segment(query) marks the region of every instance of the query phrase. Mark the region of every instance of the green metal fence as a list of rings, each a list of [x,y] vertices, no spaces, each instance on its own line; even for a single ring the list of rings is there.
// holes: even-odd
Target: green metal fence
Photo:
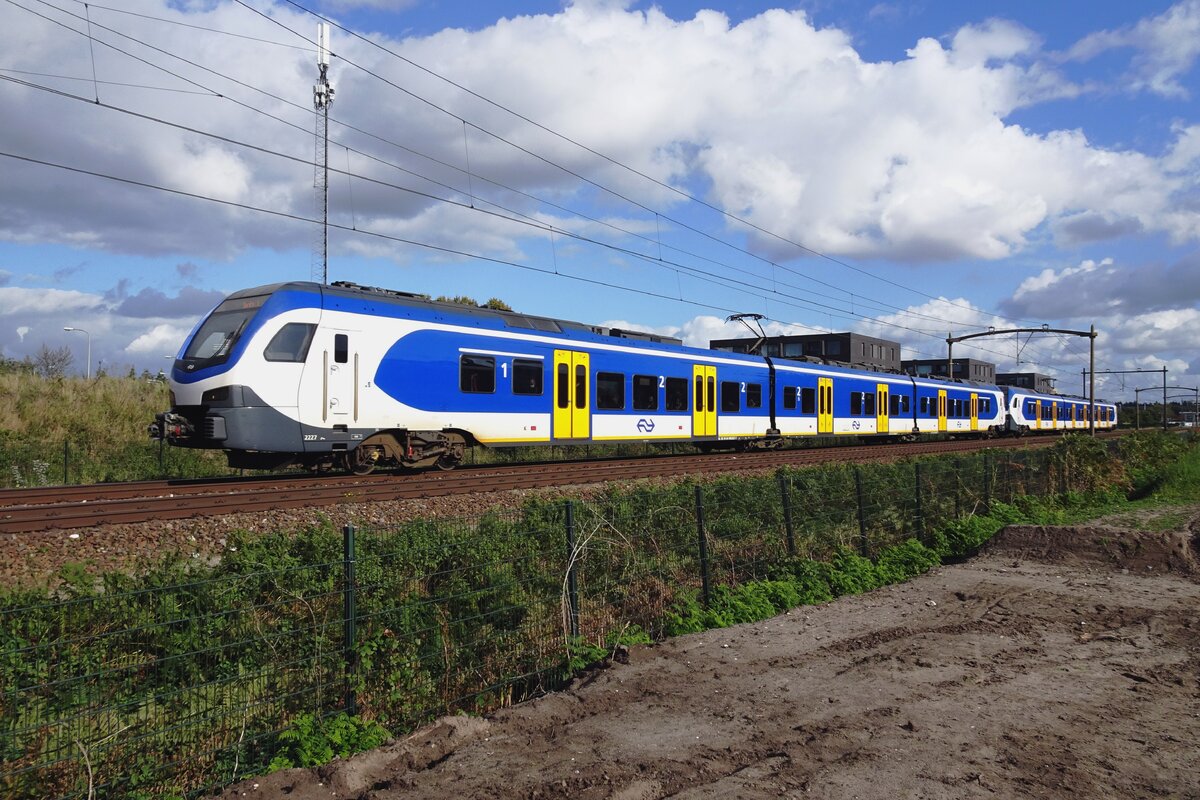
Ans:
[[[199,578],[181,571],[106,578],[104,586],[79,596],[0,607],[0,795],[7,798],[184,796],[265,770],[281,731],[303,714],[326,717],[346,712],[402,732],[445,713],[487,711],[558,687],[578,642],[601,644],[633,626],[660,637],[668,611],[686,595],[707,600],[716,589],[770,576],[780,564],[796,558],[828,559],[842,547],[870,558],[908,538],[924,539],[949,520],[984,511],[992,501],[1071,489],[1071,476],[1048,451],[1001,451],[959,459],[782,471],[772,476],[661,488],[628,488],[588,502],[530,504],[520,511],[316,533],[249,554],[231,554]]]

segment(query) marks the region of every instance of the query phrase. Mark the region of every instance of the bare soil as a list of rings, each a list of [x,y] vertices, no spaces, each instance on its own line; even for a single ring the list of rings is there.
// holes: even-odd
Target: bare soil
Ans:
[[[225,798],[454,798],[779,798],[1083,798],[1200,797],[1200,565],[1200,514],[1193,508],[1183,530],[1147,531],[1101,526],[1061,528],[1013,527],[1003,532],[977,557],[909,582],[755,623],[683,637],[621,653],[615,662],[581,677],[567,690],[497,712],[486,718],[450,717],[383,748],[313,770],[289,770],[229,788]]]

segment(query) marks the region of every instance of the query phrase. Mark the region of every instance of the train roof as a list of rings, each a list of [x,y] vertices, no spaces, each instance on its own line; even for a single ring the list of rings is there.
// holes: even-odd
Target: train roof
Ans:
[[[290,281],[259,286],[232,292],[227,299],[261,296],[290,290],[337,296],[379,300],[391,304],[418,307],[473,317],[481,324],[498,323],[502,327],[561,334],[586,340],[601,341],[605,338],[619,338],[671,349],[682,349],[748,363],[762,363],[763,356],[712,350],[685,345],[681,339],[640,331],[594,325],[554,318],[433,299],[424,294],[362,285],[347,281],[324,284],[308,281]],[[838,372],[852,376],[875,376],[898,380],[910,379],[922,384],[1004,391],[1017,388],[966,380],[952,380],[931,376],[912,376],[902,373],[881,372],[835,363],[819,363],[807,360],[772,357],[772,361],[777,367]],[[1087,402],[1085,398],[1040,394],[1027,389],[1020,392],[1036,397]]]
[[[513,311],[476,306],[444,300],[435,300],[424,294],[361,285],[347,281],[338,281],[325,285],[312,282],[295,281],[265,285],[236,292],[229,296],[233,298],[269,294],[284,290],[297,290],[322,293],[328,295],[376,299],[392,304],[422,307],[475,317],[480,320],[489,319],[502,322],[505,327],[555,333],[573,332],[678,346],[684,345],[681,339],[641,331],[593,325]]]

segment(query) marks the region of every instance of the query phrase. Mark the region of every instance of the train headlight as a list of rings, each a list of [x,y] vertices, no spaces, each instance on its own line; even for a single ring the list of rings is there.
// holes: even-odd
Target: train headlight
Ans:
[[[224,386],[204,392],[202,396],[202,404],[208,404],[228,401],[230,394],[230,387]]]

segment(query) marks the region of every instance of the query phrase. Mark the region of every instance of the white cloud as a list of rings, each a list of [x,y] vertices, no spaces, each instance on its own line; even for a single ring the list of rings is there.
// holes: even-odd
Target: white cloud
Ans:
[[[1192,309],[1200,304],[1200,253],[1194,252],[1174,263],[1117,263],[1111,258],[1082,261],[1076,266],[1059,269],[1048,268],[1022,281],[1012,296],[1001,304],[1003,310],[1015,316],[1045,319],[1083,319],[1112,316],[1135,317],[1161,311]]]
[[[101,298],[91,294],[70,290],[48,289],[28,289],[16,287],[0,287],[0,307],[4,316],[28,313],[66,312],[97,309],[102,303]]]
[[[204,311],[195,311],[197,292],[184,288],[173,297],[154,292],[161,309],[157,316],[149,316],[142,307],[145,292],[132,298],[125,296],[119,286],[116,290],[103,294],[53,289],[0,288],[0,354],[17,359],[34,356],[42,345],[53,347],[68,346],[76,355],[76,362],[82,369],[84,348],[90,344],[94,364],[102,362],[115,370],[131,364],[156,371],[164,366],[161,356],[175,353],[202,313],[206,313],[211,304],[204,305]],[[64,331],[65,326],[75,327],[90,334],[86,340],[82,334]]]
[[[1002,258],[1022,249],[1043,224],[1086,241],[1133,231],[1166,232],[1179,242],[1200,237],[1200,212],[1176,197],[1191,187],[1195,147],[1188,129],[1166,159],[1095,147],[1080,130],[1034,134],[1006,121],[1020,107],[1079,90],[1041,64],[1038,37],[1013,23],[994,19],[958,30],[948,47],[924,38],[897,62],[865,62],[843,30],[815,28],[802,11],[770,10],[733,26],[720,12],[702,11],[689,20],[673,20],[659,9],[631,10],[622,1],[567,4],[559,13],[507,18],[479,31],[451,30],[384,44],[474,90],[663,182],[712,188],[708,199],[766,229],[834,255],[901,259]],[[408,174],[332,147],[331,167],[368,173],[379,181],[484,207],[488,198],[541,218],[559,214],[487,181],[494,181],[608,218],[646,213],[580,184],[579,179],[488,135],[487,130],[655,209],[668,210],[680,197],[452,88],[354,39],[335,34],[334,51],[471,121],[469,127],[335,59],[332,69],[338,92],[332,116],[436,159],[438,164],[332,124],[332,137],[412,172]],[[14,152],[304,216],[313,216],[312,167],[9,84],[0,84],[6,108],[0,135]],[[303,224],[11,162],[0,204],[0,236],[23,241],[56,241],[125,252],[227,257],[252,247],[287,249],[308,246],[313,229]],[[100,85],[102,100],[309,159],[312,54],[99,11],[98,19],[284,98],[283,102],[158,56],[152,57],[224,95],[292,122],[292,128],[222,99]],[[382,232],[508,258],[526,254],[529,229],[446,208],[429,198],[335,173],[330,178],[332,220]],[[9,68],[90,76],[92,67],[79,38],[20,12],[11,19]],[[228,1],[186,7],[147,0],[141,10],[185,22],[280,41],[287,33]],[[197,89],[107,50],[96,61],[102,79]],[[1168,24],[1192,19],[1191,2],[1150,23],[1176,67],[1190,62],[1185,37],[1171,37]],[[405,260],[405,248],[335,231],[332,247]],[[312,21],[286,5],[268,5],[270,15],[307,35]],[[798,256],[794,247],[762,236],[756,245],[775,258]],[[1178,69],[1153,79],[1166,88]]]
[[[158,324],[134,338],[123,350],[132,356],[149,355],[172,355],[178,351],[182,342],[190,331],[190,327],[167,324]]]
[[[957,62],[966,65],[984,65],[991,61],[1004,62],[1033,51],[1040,45],[1040,39],[1032,32],[1010,21],[999,19],[991,19],[981,25],[966,25],[954,34],[952,41],[952,52]]]
[[[1178,125],[1173,129],[1178,136],[1164,159],[1164,167],[1171,172],[1183,172],[1193,170],[1200,158],[1200,125],[1185,126]]]
[[[1132,48],[1136,51],[1127,80],[1129,88],[1136,91],[1144,90],[1171,97],[1187,97],[1187,92],[1177,79],[1190,70],[1200,52],[1200,0],[1185,0],[1176,4],[1160,15],[1143,19],[1133,26],[1120,29],[1096,32],[1084,38],[1069,51],[1068,58],[1085,61],[1113,49]]]

